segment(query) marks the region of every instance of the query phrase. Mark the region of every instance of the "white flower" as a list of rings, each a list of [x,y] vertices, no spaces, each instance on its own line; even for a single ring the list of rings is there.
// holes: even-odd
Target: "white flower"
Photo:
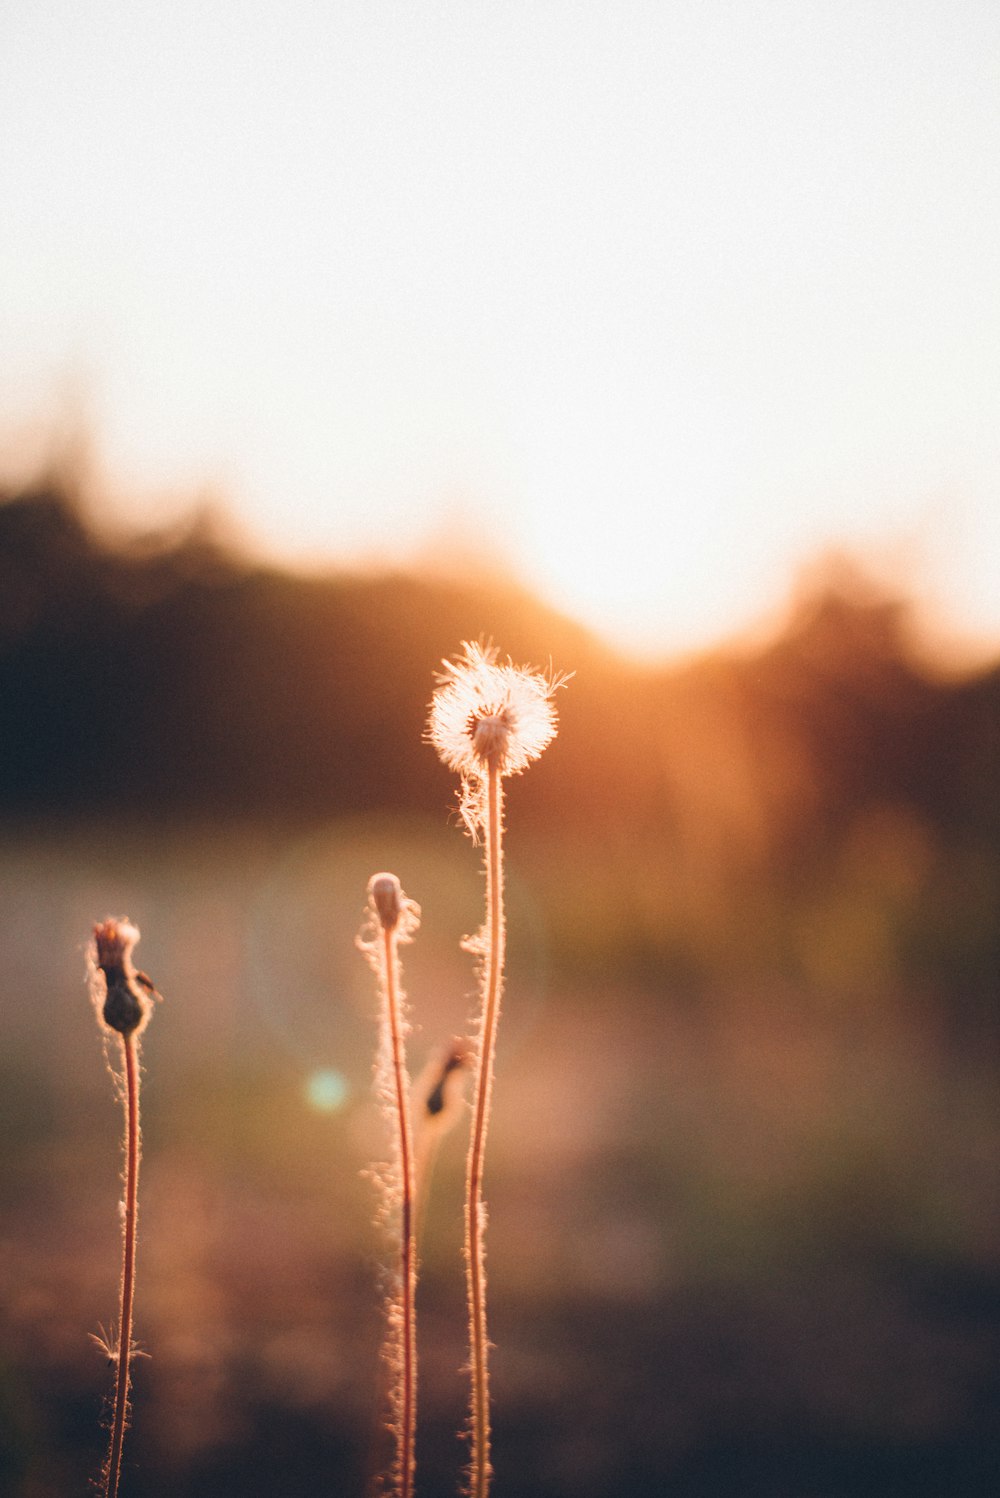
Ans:
[[[555,690],[568,679],[500,662],[495,648],[465,641],[461,658],[446,662],[431,703],[427,736],[446,765],[462,776],[461,812],[474,837],[482,824],[485,790],[491,771],[503,776],[520,772],[539,756],[557,733],[557,716],[551,700]]]

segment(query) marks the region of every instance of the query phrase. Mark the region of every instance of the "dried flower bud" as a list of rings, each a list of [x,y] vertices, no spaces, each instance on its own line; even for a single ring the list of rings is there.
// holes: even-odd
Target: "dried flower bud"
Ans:
[[[141,1030],[148,1021],[151,1011],[150,995],[154,990],[150,980],[135,969],[131,953],[141,933],[126,918],[109,918],[94,926],[92,943],[88,958],[91,977],[91,995],[105,1027],[124,1036],[129,1036]]]

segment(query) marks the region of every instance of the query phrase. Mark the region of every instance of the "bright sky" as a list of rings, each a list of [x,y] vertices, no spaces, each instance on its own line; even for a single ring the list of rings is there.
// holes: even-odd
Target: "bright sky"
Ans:
[[[257,538],[295,559],[408,557],[438,545],[453,524],[465,552],[479,536],[553,603],[645,652],[713,642],[777,602],[799,562],[830,542],[852,542],[908,576],[954,631],[1000,640],[1000,22],[997,0],[178,0],[0,0],[0,433],[8,443],[80,389],[109,480],[140,519],[209,485],[221,490]]]

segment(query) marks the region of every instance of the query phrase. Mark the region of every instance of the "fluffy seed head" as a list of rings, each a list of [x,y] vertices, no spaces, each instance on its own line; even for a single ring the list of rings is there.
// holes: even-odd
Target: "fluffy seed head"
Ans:
[[[551,699],[556,689],[569,679],[502,662],[493,646],[464,642],[462,655],[453,661],[445,661],[431,702],[427,736],[446,765],[462,776],[461,812],[474,837],[482,822],[483,791],[491,771],[504,775],[522,772],[550,743],[557,733],[557,716]]]

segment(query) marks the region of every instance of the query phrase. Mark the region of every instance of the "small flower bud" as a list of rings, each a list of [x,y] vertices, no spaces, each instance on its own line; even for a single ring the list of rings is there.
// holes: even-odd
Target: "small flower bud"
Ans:
[[[384,872],[372,876],[369,888],[371,901],[383,930],[388,931],[393,930],[399,922],[402,909],[402,892],[399,879],[393,874]]]
[[[132,961],[132,951],[140,933],[126,918],[118,919],[109,918],[94,926],[90,960],[92,976],[92,996],[105,1026],[126,1037],[140,1030],[148,1019],[151,1007],[147,991],[153,987],[145,976],[137,973]],[[98,978],[99,973],[103,978],[103,986]]]
[[[145,1017],[145,1008],[141,999],[125,978],[113,979],[109,976],[107,980],[105,1001],[102,1010],[102,1018],[107,1026],[123,1035],[129,1035],[137,1030]]]
[[[397,876],[386,871],[371,875],[366,888],[367,898],[364,923],[355,943],[378,973],[382,971],[384,943],[390,938],[397,946],[411,941],[419,926],[420,914],[419,906],[407,897]]]

